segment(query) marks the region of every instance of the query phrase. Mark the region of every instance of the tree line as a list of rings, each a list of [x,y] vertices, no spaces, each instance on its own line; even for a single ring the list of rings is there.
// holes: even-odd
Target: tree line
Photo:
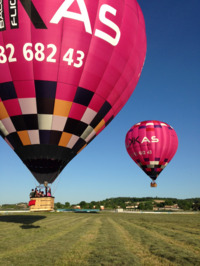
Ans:
[[[114,209],[121,208],[126,209],[128,205],[129,206],[137,206],[137,209],[142,210],[153,210],[154,207],[163,208],[167,206],[177,205],[180,209],[184,210],[188,210],[199,211],[200,209],[200,198],[181,199],[171,198],[143,197],[139,198],[133,197],[119,197],[115,198],[109,198],[104,200],[98,201],[92,201],[90,202],[82,201],[76,204],[72,204],[72,206],[68,201],[63,204],[59,202],[55,203],[55,208],[60,209],[68,209],[73,208],[76,206],[80,206],[81,209],[90,209],[95,208],[99,209],[101,207],[99,206],[104,206],[104,209]]]
[[[146,197],[139,197],[141,198],[133,197],[118,197],[114,198],[109,198],[104,200],[87,202],[85,200],[75,204],[72,204],[69,202],[62,203],[58,202],[55,203],[55,209],[71,209],[76,207],[74,206],[80,206],[81,209],[92,209],[94,208],[99,209],[103,205],[105,210],[121,208],[126,209],[127,207],[138,206],[134,209],[143,210],[152,210],[156,207],[161,209],[167,206],[171,206],[176,204],[180,209],[185,211],[189,210],[196,211],[200,211],[200,198],[179,199],[173,198],[168,198]],[[20,203],[16,204],[6,204],[0,205],[0,210],[9,209],[24,209],[28,208],[27,203]]]

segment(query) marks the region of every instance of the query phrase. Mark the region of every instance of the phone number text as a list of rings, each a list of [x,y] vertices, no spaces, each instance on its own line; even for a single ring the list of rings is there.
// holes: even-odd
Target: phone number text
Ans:
[[[42,43],[39,42],[34,44],[32,43],[25,43],[23,46],[22,52],[23,58],[27,61],[31,61],[35,59],[35,60],[40,62],[45,61],[51,63],[55,63],[60,59],[56,59],[57,49],[56,45],[52,44],[47,44],[46,46]],[[73,66],[74,67],[79,68],[83,65],[85,56],[84,52],[80,50],[76,50],[72,48],[69,48],[62,57],[62,60],[68,64],[69,66]],[[17,62],[17,56],[16,54],[14,45],[10,43],[8,43],[5,47],[0,45],[0,64],[4,64],[7,62],[11,63],[13,62]]]

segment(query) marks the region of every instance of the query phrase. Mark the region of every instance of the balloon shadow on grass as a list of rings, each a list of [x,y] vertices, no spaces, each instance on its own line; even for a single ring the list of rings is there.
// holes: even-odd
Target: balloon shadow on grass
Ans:
[[[15,223],[23,224],[20,227],[23,229],[29,229],[36,228],[40,228],[40,226],[33,225],[33,223],[45,218],[46,218],[46,216],[36,215],[8,215],[4,216],[0,216],[0,222]]]

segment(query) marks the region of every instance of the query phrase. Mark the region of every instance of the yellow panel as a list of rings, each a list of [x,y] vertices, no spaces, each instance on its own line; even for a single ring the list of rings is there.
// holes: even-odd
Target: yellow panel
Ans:
[[[105,122],[103,118],[100,123],[96,126],[94,130],[95,130],[96,133],[98,133],[98,132],[105,124]]]
[[[9,117],[9,116],[4,106],[3,102],[0,102],[0,119],[3,119]]]
[[[71,134],[64,132],[63,132],[60,140],[58,145],[61,146],[66,147],[72,135],[73,134]]]
[[[77,153],[77,154],[81,152],[87,145],[86,143]]]
[[[18,132],[17,132],[24,146],[25,145],[31,145],[30,139],[27,131],[20,131]]]
[[[68,117],[72,104],[72,102],[61,100],[56,99],[55,101],[54,110],[54,115],[63,116]]]

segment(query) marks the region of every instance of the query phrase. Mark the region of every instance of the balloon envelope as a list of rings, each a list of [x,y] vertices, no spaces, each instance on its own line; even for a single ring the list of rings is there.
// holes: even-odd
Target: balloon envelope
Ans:
[[[40,184],[46,181],[52,183],[67,163],[104,129],[122,108],[132,93],[138,81],[144,63],[146,52],[146,36],[144,19],[140,8],[136,0],[127,0],[113,1],[103,0],[99,1],[93,0],[20,0],[18,1],[3,1],[1,5],[2,9],[0,21],[0,129],[1,135],[10,146],[17,154],[33,174]]]
[[[178,147],[178,140],[177,135],[175,131],[171,126],[166,123],[159,121],[150,120],[138,123],[132,127],[127,133],[125,141],[126,148],[128,153],[133,160],[152,180],[156,180],[158,176],[171,160],[175,154]]]

